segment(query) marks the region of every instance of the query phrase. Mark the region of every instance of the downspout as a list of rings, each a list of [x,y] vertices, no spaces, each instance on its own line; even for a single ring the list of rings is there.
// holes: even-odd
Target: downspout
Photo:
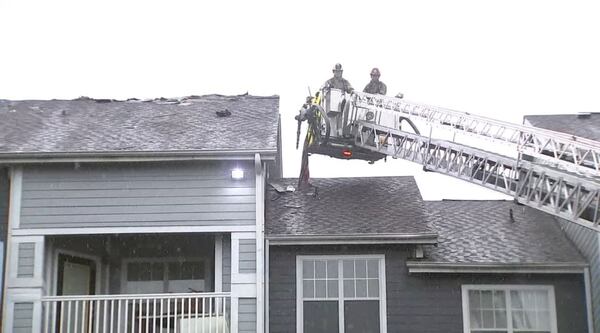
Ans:
[[[265,272],[264,261],[264,211],[265,199],[264,201],[265,181],[264,177],[266,169],[261,160],[261,155],[257,153],[255,154],[256,202],[256,281],[257,285],[256,302],[256,325],[257,333],[264,333],[264,276]]]
[[[586,299],[587,319],[588,333],[594,333],[594,325],[592,305],[591,281],[590,274],[590,270],[587,266],[584,270],[584,279]]]
[[[266,239],[265,242],[265,333],[269,333],[270,322],[269,317],[269,278],[270,268],[269,270],[270,262],[269,256],[270,254],[270,250],[269,239]]]

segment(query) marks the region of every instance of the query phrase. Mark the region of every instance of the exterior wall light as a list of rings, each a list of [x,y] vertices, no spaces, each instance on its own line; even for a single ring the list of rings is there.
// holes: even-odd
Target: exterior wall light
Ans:
[[[239,180],[244,178],[244,170],[242,169],[236,168],[231,171],[231,178],[235,180]]]

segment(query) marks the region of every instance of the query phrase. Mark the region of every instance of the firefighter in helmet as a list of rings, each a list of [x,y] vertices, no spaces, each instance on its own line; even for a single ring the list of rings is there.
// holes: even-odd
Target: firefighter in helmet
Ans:
[[[371,80],[365,87],[363,91],[364,92],[374,94],[378,94],[385,95],[387,91],[387,88],[385,84],[379,80],[381,74],[378,68],[374,68],[371,70],[370,77],[371,75]]]
[[[321,89],[324,90],[333,88],[342,90],[347,93],[351,93],[354,90],[348,80],[344,79],[342,76],[343,71],[341,63],[337,63],[332,70],[334,76],[325,82]]]

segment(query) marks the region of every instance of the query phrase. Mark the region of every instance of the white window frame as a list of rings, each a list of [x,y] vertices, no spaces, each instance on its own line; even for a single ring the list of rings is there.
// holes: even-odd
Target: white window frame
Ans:
[[[462,301],[463,321],[464,333],[471,333],[470,320],[469,297],[469,291],[473,290],[496,291],[503,291],[507,295],[510,295],[510,291],[520,291],[524,290],[529,291],[546,291],[548,294],[551,324],[550,322],[551,333],[557,333],[557,322],[556,305],[554,289],[553,285],[462,285]],[[513,333],[512,322],[512,313],[509,301],[511,300],[507,296],[506,309],[507,329],[505,330],[509,333]]]
[[[380,333],[387,333],[387,306],[385,266],[385,255],[381,254],[369,255],[358,255],[300,255],[296,257],[296,333],[303,333],[303,305],[304,301],[303,294],[303,275],[302,266],[303,260],[335,260],[339,261],[341,266],[344,260],[379,259],[379,303],[380,325]],[[344,280],[343,273],[343,269],[338,269],[338,313],[339,333],[344,333],[345,328],[344,323],[344,309],[343,304],[344,300],[343,293],[343,284]]]
[[[161,263],[165,265],[174,262],[180,262],[182,258],[174,257],[164,257],[159,258],[153,257],[137,257],[135,258],[126,258],[122,260],[121,269],[121,294],[123,291],[127,291],[127,284],[128,264],[133,263]],[[197,256],[193,257],[186,257],[184,261],[199,261],[203,262],[204,266],[205,274],[205,283],[206,281],[210,282],[213,272],[212,272],[209,258],[205,256]],[[210,290],[215,288],[215,286],[210,285],[206,286],[206,288]]]

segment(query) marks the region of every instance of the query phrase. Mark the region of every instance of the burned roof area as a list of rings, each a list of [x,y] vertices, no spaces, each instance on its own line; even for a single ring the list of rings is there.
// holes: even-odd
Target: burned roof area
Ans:
[[[333,178],[311,179],[311,188],[300,190],[294,190],[298,179],[284,179],[268,189],[266,199],[266,231],[269,236],[300,236],[319,235],[323,236],[390,235],[402,236],[409,235],[417,237],[424,236],[435,238],[435,233],[427,224],[422,198],[413,177],[361,177],[359,178]],[[295,191],[285,191],[289,188]]]
[[[177,98],[160,98],[147,100],[131,99],[123,101],[82,97],[72,100],[24,100],[20,101],[0,100],[0,155],[34,153],[59,153],[150,152],[243,150],[277,150],[277,137],[279,96],[266,97],[246,95],[234,96],[206,95]],[[220,117],[216,114],[225,110],[230,114],[226,117]]]

